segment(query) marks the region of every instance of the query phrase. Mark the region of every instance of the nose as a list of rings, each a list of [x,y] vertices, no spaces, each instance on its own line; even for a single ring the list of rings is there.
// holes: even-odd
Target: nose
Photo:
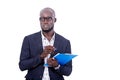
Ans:
[[[45,18],[44,23],[48,23],[48,20],[46,19]]]

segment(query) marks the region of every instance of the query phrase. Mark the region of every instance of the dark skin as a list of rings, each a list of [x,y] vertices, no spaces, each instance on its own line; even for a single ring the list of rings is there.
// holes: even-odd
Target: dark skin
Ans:
[[[50,17],[50,15],[53,19],[49,21],[48,20],[42,21],[40,21],[41,27],[42,29],[47,30],[54,26],[54,24],[56,21],[55,16],[54,18],[53,13],[48,10],[43,11],[40,15],[40,17]],[[43,59],[49,55],[47,54],[54,54],[54,50],[55,50],[54,46],[48,45],[47,47],[46,45],[41,55],[40,56],[41,59]],[[58,60],[56,60],[52,58],[48,58],[47,62],[49,66],[53,67],[57,67],[59,65],[57,61]],[[51,39],[54,34],[54,29],[52,29],[52,30],[48,32],[43,32],[42,30],[43,35],[50,41]]]
[[[54,47],[49,45],[47,46],[45,46],[45,47],[41,55],[40,54],[41,59],[43,59],[49,55],[47,54],[54,54]]]
[[[54,54],[54,52],[55,48],[52,46],[48,45],[48,47],[47,45],[40,56],[41,59],[43,59],[49,55],[47,54]],[[49,66],[53,67],[57,67],[59,65],[57,61],[58,60],[56,60],[52,58],[48,58],[47,62]]]

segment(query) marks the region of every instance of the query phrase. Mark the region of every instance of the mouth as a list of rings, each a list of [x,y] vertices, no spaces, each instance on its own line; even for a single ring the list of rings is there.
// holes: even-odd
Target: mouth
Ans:
[[[48,25],[44,25],[42,28],[45,30],[48,30],[49,28],[49,26]]]
[[[43,27],[47,28],[49,26],[46,25]]]

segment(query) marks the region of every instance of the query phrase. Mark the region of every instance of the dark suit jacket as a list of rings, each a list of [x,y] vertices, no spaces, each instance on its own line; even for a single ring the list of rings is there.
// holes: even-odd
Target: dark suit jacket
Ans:
[[[28,70],[27,75],[25,76],[27,79],[34,80],[42,80],[43,72],[44,72],[44,68],[43,63],[44,65],[44,60],[40,59],[40,55],[43,51],[42,40],[41,36],[41,32],[37,32],[37,33],[32,34],[25,37],[23,41],[21,52],[19,66],[22,71],[27,70]],[[50,80],[64,80],[63,75],[68,76],[71,74],[72,70],[72,61],[69,62],[65,65],[64,66],[60,66],[60,68],[56,70],[52,67],[49,67],[49,70]],[[55,53],[71,53],[71,48],[70,41],[66,39],[60,35],[56,33],[55,32],[55,37],[54,46],[56,49]],[[52,54],[54,55],[51,55],[52,58],[55,54]]]

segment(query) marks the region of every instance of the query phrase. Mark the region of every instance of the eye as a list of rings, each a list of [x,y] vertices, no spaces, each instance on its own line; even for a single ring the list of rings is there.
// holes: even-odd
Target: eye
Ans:
[[[40,17],[39,20],[42,21],[46,21],[44,20],[51,21],[52,19],[52,17]]]
[[[44,17],[40,17],[39,19],[40,21],[44,21],[45,20]]]
[[[52,17],[48,17],[48,20],[52,20]]]

